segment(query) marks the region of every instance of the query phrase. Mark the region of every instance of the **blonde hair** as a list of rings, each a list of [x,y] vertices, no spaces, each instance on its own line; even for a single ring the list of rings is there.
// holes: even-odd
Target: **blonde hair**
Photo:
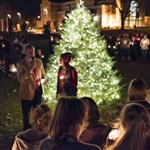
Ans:
[[[130,103],[126,105],[125,105],[121,112],[120,116],[119,117],[118,127],[121,132],[121,134],[119,138],[110,146],[105,150],[144,150],[146,142],[146,140],[149,135],[150,117],[148,112],[145,107],[140,104],[134,103]]]
[[[49,126],[51,122],[52,116],[51,110],[47,104],[41,104],[39,105],[32,111],[30,115],[30,119],[29,120],[32,127],[34,129],[38,131],[43,132],[47,134],[48,134]]]
[[[147,90],[147,95],[146,95],[145,99],[149,104],[150,102],[150,89]]]

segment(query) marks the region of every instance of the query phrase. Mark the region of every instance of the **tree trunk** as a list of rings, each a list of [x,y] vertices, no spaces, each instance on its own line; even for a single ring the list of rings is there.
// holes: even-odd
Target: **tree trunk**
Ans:
[[[122,16],[121,18],[121,30],[124,30],[124,26],[125,20]]]

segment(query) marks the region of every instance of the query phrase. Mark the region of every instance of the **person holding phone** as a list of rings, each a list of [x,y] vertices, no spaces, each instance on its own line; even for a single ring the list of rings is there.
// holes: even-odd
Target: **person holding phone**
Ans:
[[[28,117],[30,112],[32,108],[34,108],[41,103],[42,93],[43,93],[42,86],[42,85],[46,83],[46,77],[45,72],[42,61],[40,59],[36,58],[35,57],[35,49],[32,45],[28,45],[25,49],[26,57],[21,60],[17,63],[17,78],[20,83],[20,90],[19,95],[21,100],[21,104],[23,117],[23,129],[25,130],[31,127],[30,123],[29,125],[29,121]]]

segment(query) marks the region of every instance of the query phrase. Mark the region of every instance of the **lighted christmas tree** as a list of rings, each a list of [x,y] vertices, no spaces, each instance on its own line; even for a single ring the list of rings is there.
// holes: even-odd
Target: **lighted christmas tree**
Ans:
[[[107,49],[106,42],[100,34],[100,29],[93,20],[93,16],[88,8],[84,7],[84,1],[80,0],[77,3],[77,8],[70,13],[65,17],[65,23],[62,24],[61,29],[61,38],[58,45],[55,48],[55,54],[49,59],[49,63],[47,67],[47,71],[48,83],[47,88],[45,92],[45,98],[51,101],[56,99],[56,93],[57,77],[59,65],[59,59],[61,54],[65,52],[70,52],[75,56],[71,64],[75,67],[78,72],[78,97],[88,96],[91,97],[99,104],[102,102],[106,102],[115,100],[119,98],[120,93],[120,89],[119,85],[120,79],[116,76],[116,71],[112,70],[114,63],[107,53]]]

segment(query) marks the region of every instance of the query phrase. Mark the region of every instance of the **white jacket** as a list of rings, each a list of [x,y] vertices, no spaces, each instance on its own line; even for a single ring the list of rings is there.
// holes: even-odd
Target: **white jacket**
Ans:
[[[150,43],[150,41],[147,37],[145,40],[143,37],[140,43],[141,49],[144,50],[148,50]]]

